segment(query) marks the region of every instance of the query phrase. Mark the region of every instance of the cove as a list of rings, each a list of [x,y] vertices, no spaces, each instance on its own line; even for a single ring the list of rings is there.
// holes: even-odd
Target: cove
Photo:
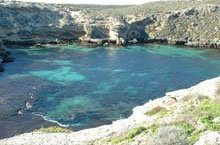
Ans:
[[[33,114],[42,116],[46,119],[55,121],[62,125],[71,127],[75,130],[97,126],[110,123],[115,120],[121,119],[129,116],[135,106],[141,105],[152,99],[161,97],[167,92],[192,86],[204,80],[219,76],[220,72],[220,52],[216,50],[206,49],[194,49],[186,47],[181,47],[165,45],[135,45],[117,48],[109,47],[103,47],[89,48],[75,44],[70,45],[50,45],[40,48],[21,46],[17,47],[11,46],[11,52],[16,59],[15,63],[5,64],[6,71],[0,74],[0,129],[2,119],[18,116],[17,112],[20,108],[24,114]],[[28,109],[23,106],[28,101],[33,107]],[[27,118],[18,121],[25,124]]]

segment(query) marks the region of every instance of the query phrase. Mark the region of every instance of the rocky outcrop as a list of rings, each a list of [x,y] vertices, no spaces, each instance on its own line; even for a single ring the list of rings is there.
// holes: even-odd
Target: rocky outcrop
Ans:
[[[203,125],[200,118],[196,117],[204,117],[199,115],[203,114],[202,110],[198,113],[192,111],[195,111],[204,105],[208,101],[214,100],[218,100],[220,96],[220,78],[216,78],[214,79],[208,80],[190,88],[168,93],[164,97],[154,100],[148,102],[142,106],[137,107],[133,109],[133,114],[129,118],[116,121],[109,125],[102,126],[97,128],[89,129],[71,133],[48,133],[38,132],[28,133],[20,135],[7,139],[0,140],[0,144],[19,145],[26,145],[30,144],[35,145],[87,145],[95,144],[100,145],[109,144],[119,144],[132,145],[136,144],[141,145],[147,145],[154,136],[148,133],[158,128],[166,126],[166,130],[171,125],[172,130],[175,130],[175,126],[180,127],[177,131],[183,127],[183,130],[180,132],[186,132],[188,136],[184,143],[188,141],[188,139],[194,142],[198,140],[201,134],[201,139],[194,145],[200,145],[201,142],[208,141],[211,143],[216,140],[214,138],[219,138],[219,134],[217,133],[216,137],[208,138],[204,137],[203,130],[206,130]],[[141,126],[141,127],[146,129],[139,129],[139,132],[131,130]],[[160,140],[167,140],[160,136]],[[178,143],[178,138],[174,137],[173,137]],[[204,106],[206,110],[210,107]],[[185,136],[181,136],[181,138],[185,139]],[[195,136],[196,140],[191,138]],[[206,136],[210,136],[210,134],[206,134]],[[179,134],[179,135],[183,135],[183,133]],[[130,134],[127,138],[127,134]],[[189,113],[189,117],[187,113]]]
[[[202,6],[194,7],[190,8],[179,11],[172,12],[157,16],[157,21],[151,25],[147,26],[146,30],[150,37],[157,38],[166,38],[170,44],[184,44],[189,46],[202,47],[220,48],[219,37],[220,39],[220,33],[219,28],[218,21],[220,17],[219,12],[220,14],[220,7],[215,5],[204,5],[206,6]]]
[[[200,140],[194,145],[219,145],[220,143],[220,132],[206,132],[201,136]]]
[[[0,38],[6,43],[19,43],[26,44],[41,43],[56,42],[68,40],[73,40],[77,39],[85,33],[83,30],[82,26],[75,22],[79,15],[77,12],[73,12],[69,11],[64,8],[62,9],[52,5],[48,5],[31,3],[27,3],[5,2],[0,2],[0,33],[1,31]]]

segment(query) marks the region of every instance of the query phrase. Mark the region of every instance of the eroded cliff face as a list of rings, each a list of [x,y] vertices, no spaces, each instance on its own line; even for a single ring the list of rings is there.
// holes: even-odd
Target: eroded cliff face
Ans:
[[[78,14],[77,12],[66,11],[65,9],[60,9],[57,7],[50,5],[39,4],[25,3],[1,3],[0,8],[0,32],[1,32],[0,36],[3,40],[7,42],[24,43],[34,43],[51,42],[61,40],[74,40],[85,34],[84,33],[82,26],[75,22],[77,18]]]
[[[153,38],[164,38],[168,39],[169,43],[185,43],[190,46],[206,46],[210,47],[219,48],[220,42],[219,40],[220,36],[220,29],[219,25],[220,15],[220,8],[219,6],[211,5],[204,5],[206,6],[194,7],[190,8],[182,10],[183,11],[178,11],[167,13],[163,15],[157,16],[157,21],[151,25],[146,26],[146,31],[152,39]]]
[[[77,6],[59,5],[54,5],[35,3],[22,3],[2,2],[0,5],[0,37],[5,43],[10,42],[27,44],[40,43],[60,42],[74,40],[79,40],[94,43],[100,45],[112,43],[122,45],[127,43],[148,42],[160,42],[172,44],[185,44],[191,46],[204,46],[216,48],[220,48],[220,28],[219,24],[220,14],[220,6],[217,4],[206,4],[190,7],[190,6],[177,10],[163,11],[159,13],[155,12],[147,14],[140,13],[139,15],[135,14],[122,14],[124,9],[122,8],[116,8],[111,10],[120,10],[123,11],[116,16],[109,13],[105,14],[103,9],[112,9],[110,8],[102,8],[98,6],[92,9],[84,8],[77,8]],[[100,13],[97,14],[92,12],[100,8]],[[149,3],[152,5],[157,5],[153,3]],[[136,7],[137,11],[140,7]]]

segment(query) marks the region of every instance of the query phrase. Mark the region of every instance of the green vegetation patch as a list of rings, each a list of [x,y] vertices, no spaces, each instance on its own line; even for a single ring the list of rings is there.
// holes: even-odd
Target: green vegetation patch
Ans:
[[[205,128],[205,130],[216,131],[220,131],[220,122],[213,122],[214,119],[220,116],[220,103],[218,101],[210,100],[212,99],[208,99],[204,101],[201,105],[199,109],[204,113],[200,119],[200,121],[204,124]]]
[[[120,143],[124,141],[128,141],[129,142],[135,137],[145,131],[146,131],[146,128],[142,127],[139,127],[135,128],[129,132],[126,136],[114,138],[112,139],[108,139],[107,142],[111,142],[112,144],[116,144]]]
[[[193,133],[194,129],[193,126],[185,122],[179,122],[175,124],[178,128],[179,127],[183,128],[184,132],[187,136],[189,136]]]
[[[197,106],[196,107],[192,105],[191,108],[189,108],[185,114],[186,115],[196,121],[193,123],[197,123],[196,120],[201,123],[200,127],[197,127],[192,125],[185,122],[180,122],[174,124],[178,127],[182,127],[189,140],[191,144],[193,144],[197,141],[198,141],[200,137],[200,133],[206,131],[220,131],[220,122],[215,122],[213,121],[214,119],[219,117],[220,115],[220,103],[217,101],[213,100],[209,98],[206,98]]]
[[[210,99],[205,99],[207,100],[204,100],[201,104],[199,108],[205,115],[209,115],[210,116],[209,119],[213,119],[211,118],[215,119],[213,118],[218,117],[220,116],[220,103],[219,101],[215,101]]]
[[[148,132],[153,135],[157,133],[159,127],[156,125],[154,124],[149,127],[148,128]]]
[[[164,116],[167,114],[167,110],[164,108],[160,106],[158,106],[149,111],[145,112],[145,115],[150,116],[152,116],[158,114],[160,112],[161,115]]]
[[[134,129],[124,136],[110,139],[106,141],[110,144],[114,144],[127,143],[132,142],[137,135],[142,134],[153,138],[153,142],[159,139],[162,141],[172,141],[176,138],[181,137],[183,142],[192,145],[199,140],[202,132],[207,131],[220,131],[220,103],[218,100],[214,100],[208,97],[204,96],[195,96],[193,97],[189,97],[184,101],[184,108],[180,109],[180,113],[175,113],[177,116],[177,120],[168,124],[164,123],[158,124],[154,124],[146,128],[140,127]],[[173,114],[176,107],[171,108],[168,110],[160,106],[158,106],[147,112],[146,111],[145,115],[152,116],[157,115],[158,119],[161,119],[169,114],[169,115]],[[160,131],[166,132],[166,130],[174,130],[177,134],[174,133],[167,136]]]
[[[214,119],[215,118],[220,116],[220,105],[219,101],[215,101],[209,98],[202,100],[201,103],[197,106],[190,106],[190,107],[187,111],[186,110],[184,114],[188,116],[192,117],[196,119],[201,119],[199,120],[203,123],[207,123],[209,122],[210,124],[210,120]]]
[[[43,127],[39,129],[35,130],[35,132],[39,132],[54,133],[70,133],[74,131],[65,128],[59,127],[53,126],[55,127],[44,127],[46,128]]]
[[[143,127],[139,127],[132,130],[132,131],[128,133],[127,138],[130,139],[131,139],[140,134],[147,129]]]
[[[161,126],[159,127],[157,132],[153,135],[149,135],[147,141],[147,145],[188,145],[189,143],[185,134],[183,130],[183,128],[176,127],[175,125],[167,125],[165,126]]]
[[[173,124],[179,128],[181,128],[184,132],[184,133],[189,141],[190,144],[193,144],[198,141],[200,137],[200,132],[201,134],[202,130],[196,130],[196,128],[190,124],[183,121],[184,122],[175,122],[177,123]]]
[[[187,116],[188,115],[199,120],[202,124],[203,123],[205,130],[216,131],[220,131],[220,122],[213,122],[214,119],[218,117],[220,117],[220,105],[219,101],[214,100],[210,99],[205,99],[205,100],[201,102],[201,104],[197,107],[194,108],[187,112]]]

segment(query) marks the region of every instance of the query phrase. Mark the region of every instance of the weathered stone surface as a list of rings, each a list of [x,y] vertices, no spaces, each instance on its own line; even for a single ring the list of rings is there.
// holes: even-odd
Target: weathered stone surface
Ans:
[[[194,144],[195,145],[220,145],[220,132],[205,132],[202,136],[199,141]]]
[[[51,6],[42,4],[26,3],[19,3],[19,4],[7,2],[2,2],[0,5],[0,32],[1,32],[0,36],[5,42],[29,44],[27,43],[39,43],[56,42],[58,38],[58,40],[72,40],[77,39],[84,34],[82,26],[75,22],[77,16],[78,18],[78,14],[76,11],[75,13],[64,9],[60,9],[55,6]]]
[[[72,8],[66,5],[54,5],[35,3],[25,3],[17,2],[16,4],[12,2],[5,2],[0,4],[0,17],[2,21],[0,21],[0,37],[7,43],[27,44],[46,43],[59,43],[74,40],[79,40],[93,43],[93,39],[108,40],[108,43],[114,43],[118,45],[124,45],[136,39],[139,42],[158,42],[181,45],[186,45],[196,47],[208,47],[220,49],[220,44],[219,40],[220,36],[220,28],[218,22],[220,18],[220,6],[212,4],[202,4],[202,2],[198,2],[197,6],[192,2],[192,7],[188,4],[177,10],[166,11],[166,7],[159,12],[154,12],[155,10],[150,13],[152,15],[145,14],[135,15],[123,14],[124,8],[119,12],[119,8],[112,8],[118,13],[118,17],[110,13],[103,13],[112,9],[107,7],[102,8],[101,6],[96,8],[76,8],[76,6],[72,6]],[[145,7],[148,8],[147,4],[135,7],[136,11],[141,10]],[[106,42],[100,44],[99,41],[97,45],[102,45]],[[100,14],[95,12],[99,10]],[[124,39],[123,43],[120,39]]]
[[[188,8],[184,10],[176,11],[171,13],[158,15],[157,17],[157,21],[146,27],[146,31],[149,35],[149,37],[157,38],[159,37],[163,37],[169,40],[168,43],[173,44],[181,44],[196,47],[202,47],[219,48],[219,44],[218,40],[220,36],[219,26],[217,21],[220,17],[220,8],[219,6],[211,5],[204,5],[202,6],[195,7],[191,8]]]

